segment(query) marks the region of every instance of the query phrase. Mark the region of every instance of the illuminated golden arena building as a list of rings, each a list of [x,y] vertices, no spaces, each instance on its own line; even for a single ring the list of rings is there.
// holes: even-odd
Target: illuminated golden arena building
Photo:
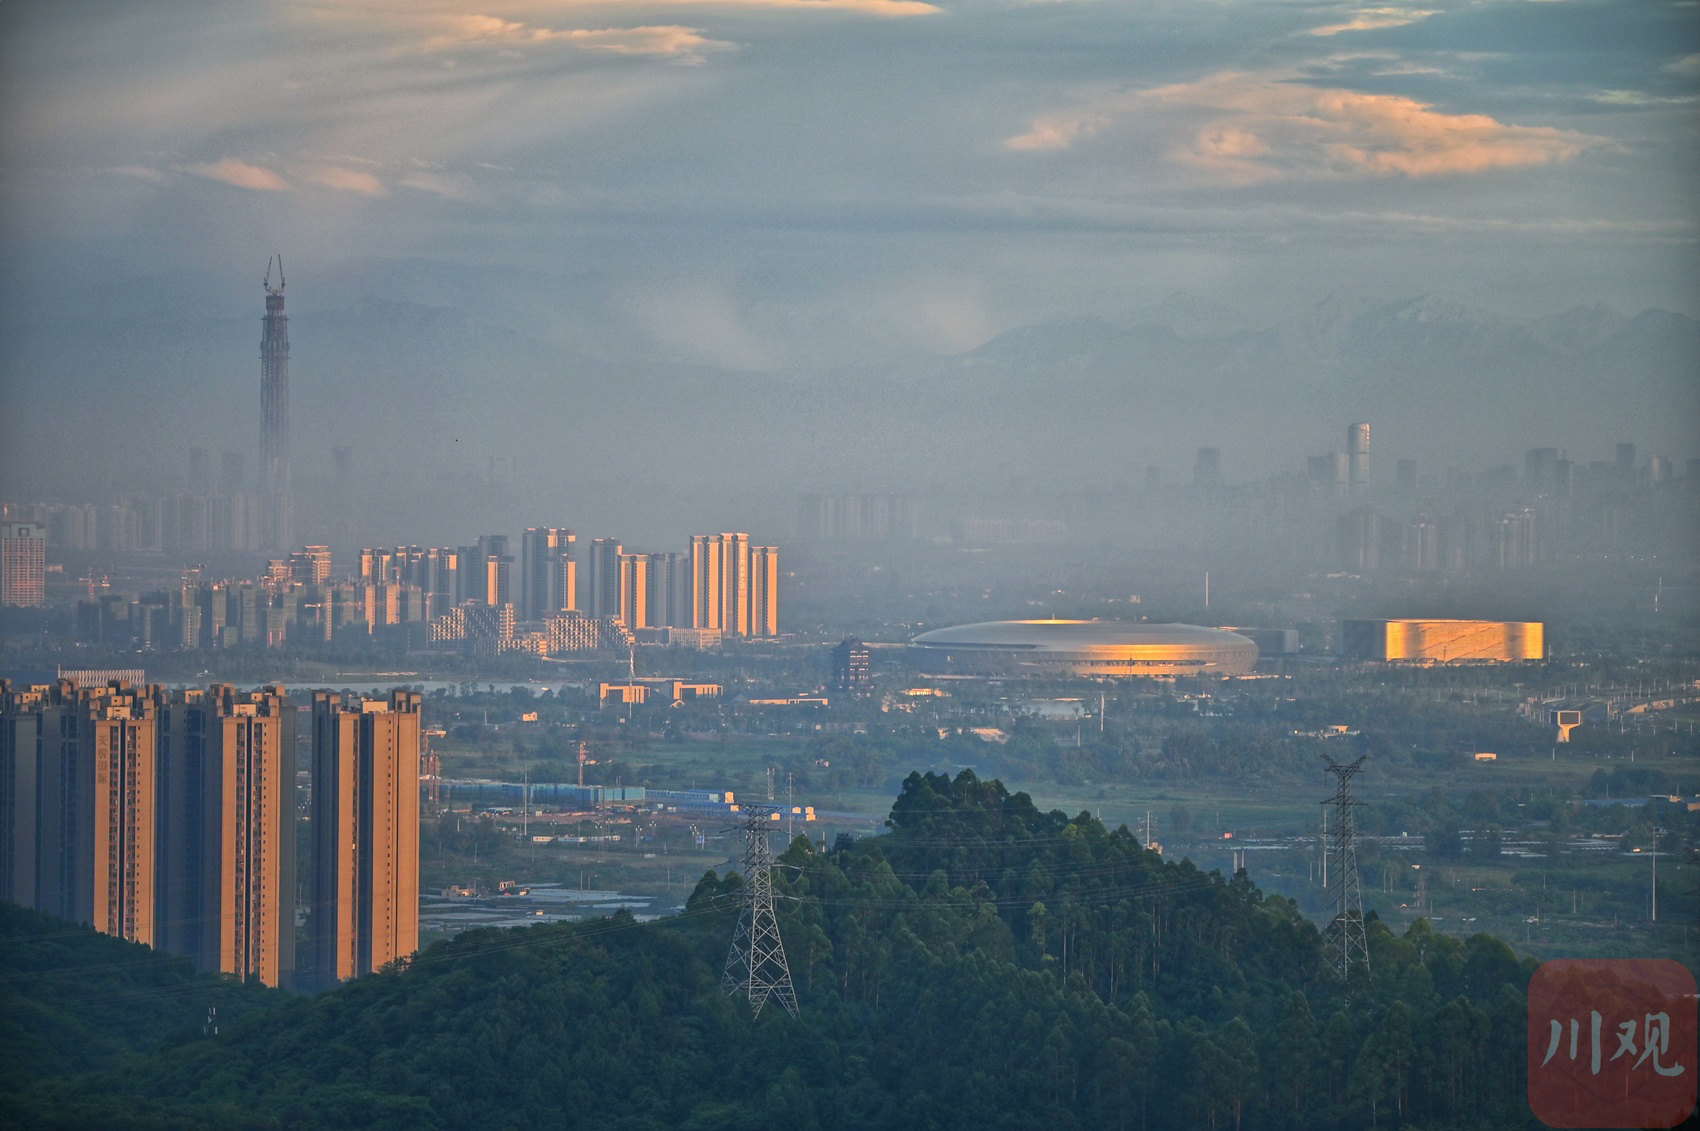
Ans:
[[[1198,675],[1238,675],[1250,672],[1259,657],[1257,645],[1246,637],[1220,629],[1182,624],[1064,620],[992,621],[935,630],[916,636],[908,647],[911,660],[924,672],[984,675],[1021,675],[1083,677],[1164,677]]]
[[[1342,620],[1340,657],[1349,660],[1396,661],[1426,663],[1456,663],[1537,661],[1544,658],[1544,623],[1443,619],[1391,619],[1387,620]]]

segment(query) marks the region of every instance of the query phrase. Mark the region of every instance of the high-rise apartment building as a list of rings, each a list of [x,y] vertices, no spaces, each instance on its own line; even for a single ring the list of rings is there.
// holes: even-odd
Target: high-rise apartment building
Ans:
[[[621,616],[619,559],[623,549],[618,539],[600,538],[592,542],[588,553],[585,608],[591,617],[616,617]]]
[[[619,619],[629,631],[658,626],[651,603],[651,560],[654,555],[646,553],[622,553],[618,559],[620,602]]]
[[[320,987],[369,972],[414,953],[418,946],[418,861],[420,729],[420,694],[394,690],[386,701],[373,698],[345,704],[339,694],[320,691],[313,696],[313,795],[311,804],[314,853],[310,918],[309,980]]]
[[[669,627],[688,627],[690,602],[687,556],[676,553],[632,553],[619,555],[620,621],[629,630]]]
[[[159,916],[155,945],[190,958],[200,968],[281,986],[291,978],[295,965],[295,770],[296,711],[279,686],[243,693],[230,686],[176,692],[158,705],[157,794]]]
[[[538,621],[549,615],[576,609],[577,574],[573,554],[575,539],[573,531],[563,528],[529,528],[522,534],[521,557],[521,597],[518,603],[520,619],[528,621]]]
[[[46,529],[40,525],[28,522],[0,523],[0,605],[40,606],[45,603],[46,549]]]
[[[0,680],[0,898],[27,907],[36,907],[38,786],[41,710],[47,689],[38,687],[14,690],[8,681]]]
[[[751,547],[748,535],[739,532],[692,536],[689,567],[692,604],[690,628],[719,630],[728,636],[772,636],[777,632],[777,550],[773,547]]]
[[[281,255],[278,259],[279,282],[274,288],[270,283],[270,261],[264,285],[266,297],[261,346],[261,423],[260,446],[261,504],[261,550],[270,553],[280,553],[293,543],[289,424],[289,352]]]
[[[287,567],[291,580],[301,585],[320,584],[328,580],[332,571],[332,556],[328,545],[311,545],[290,553],[287,559]]]
[[[295,849],[294,712],[278,687],[244,694],[228,687],[170,692],[153,686],[137,689],[122,680],[87,687],[65,678],[57,683],[16,690],[0,681],[0,897],[94,927],[98,930],[188,956],[201,968],[283,985],[294,966]]]
[[[722,535],[693,535],[690,540],[691,618],[689,627],[725,631],[723,594],[725,570],[725,551]]]
[[[778,635],[778,575],[777,548],[772,546],[752,546],[750,550],[750,620],[748,636],[765,638]]]
[[[107,687],[81,689],[62,679],[40,703],[36,783],[35,908],[112,935],[151,946],[155,941],[156,867],[156,691],[135,689],[120,680]]]

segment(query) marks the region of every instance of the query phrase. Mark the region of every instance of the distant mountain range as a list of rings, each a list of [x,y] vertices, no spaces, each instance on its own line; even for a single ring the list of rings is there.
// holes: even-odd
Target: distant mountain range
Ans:
[[[598,491],[642,499],[709,486],[782,493],[812,485],[891,490],[1019,478],[1052,489],[1139,483],[1148,463],[1188,480],[1195,448],[1220,447],[1229,482],[1302,470],[1304,456],[1341,448],[1348,421],[1371,420],[1373,459],[1417,458],[1426,470],[1519,462],[1525,447],[1558,446],[1582,462],[1607,459],[1620,439],[1677,459],[1700,453],[1700,326],[1687,315],[1652,309],[1628,315],[1600,302],[1533,319],[1513,319],[1427,295],[1392,300],[1338,296],[1271,320],[1182,294],[1122,319],[1087,317],[1015,327],[955,357],[873,348],[835,365],[753,372],[689,362],[618,313],[589,278],[398,261],[370,264],[333,279],[291,282],[292,403],[298,475],[319,476],[332,446],[355,447],[358,466],[390,483],[485,474],[494,459],[519,468],[566,503]],[[0,362],[6,406],[0,473],[9,494],[167,483],[185,467],[187,447],[247,451],[257,430],[258,287],[237,296],[199,276],[180,273],[41,302],[8,320]]]

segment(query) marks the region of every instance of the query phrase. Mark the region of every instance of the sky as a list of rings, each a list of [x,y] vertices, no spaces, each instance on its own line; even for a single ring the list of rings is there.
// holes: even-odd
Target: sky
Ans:
[[[1440,0],[1370,5],[1292,0],[641,0],[282,0],[254,3],[1,4],[0,323],[91,313],[129,280],[149,280],[175,313],[251,316],[268,255],[285,250],[293,311],[353,302],[402,263],[437,281],[415,295],[445,305],[515,305],[528,335],[606,356],[647,356],[730,371],[787,374],[964,354],[1015,328],[1087,315],[1122,320],[1184,294],[1257,322],[1333,295],[1436,296],[1526,319],[1589,303],[1700,313],[1695,243],[1700,195],[1700,7],[1690,0]]]

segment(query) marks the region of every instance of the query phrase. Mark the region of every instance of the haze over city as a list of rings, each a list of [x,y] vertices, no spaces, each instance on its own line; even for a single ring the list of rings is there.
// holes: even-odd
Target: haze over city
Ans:
[[[1345,421],[1374,420],[1379,472],[1412,457],[1426,474],[1489,468],[1546,445],[1585,465],[1626,439],[1677,462],[1696,454],[1695,97],[1700,68],[1695,18],[1682,4],[936,4],[913,0],[728,0],[724,3],[288,4],[248,9],[174,5],[6,5],[5,60],[0,476],[8,497],[88,498],[181,485],[188,446],[252,450],[259,276],[277,250],[289,269],[296,490],[327,493],[330,449],[352,447],[369,541],[450,539],[496,509],[516,530],[547,510],[638,538],[675,541],[691,527],[787,529],[796,489],[1045,494],[1137,485],[1150,464],[1185,482],[1198,446],[1220,447],[1226,482],[1300,473],[1304,455],[1337,447]],[[452,485],[507,483],[502,501]]]

